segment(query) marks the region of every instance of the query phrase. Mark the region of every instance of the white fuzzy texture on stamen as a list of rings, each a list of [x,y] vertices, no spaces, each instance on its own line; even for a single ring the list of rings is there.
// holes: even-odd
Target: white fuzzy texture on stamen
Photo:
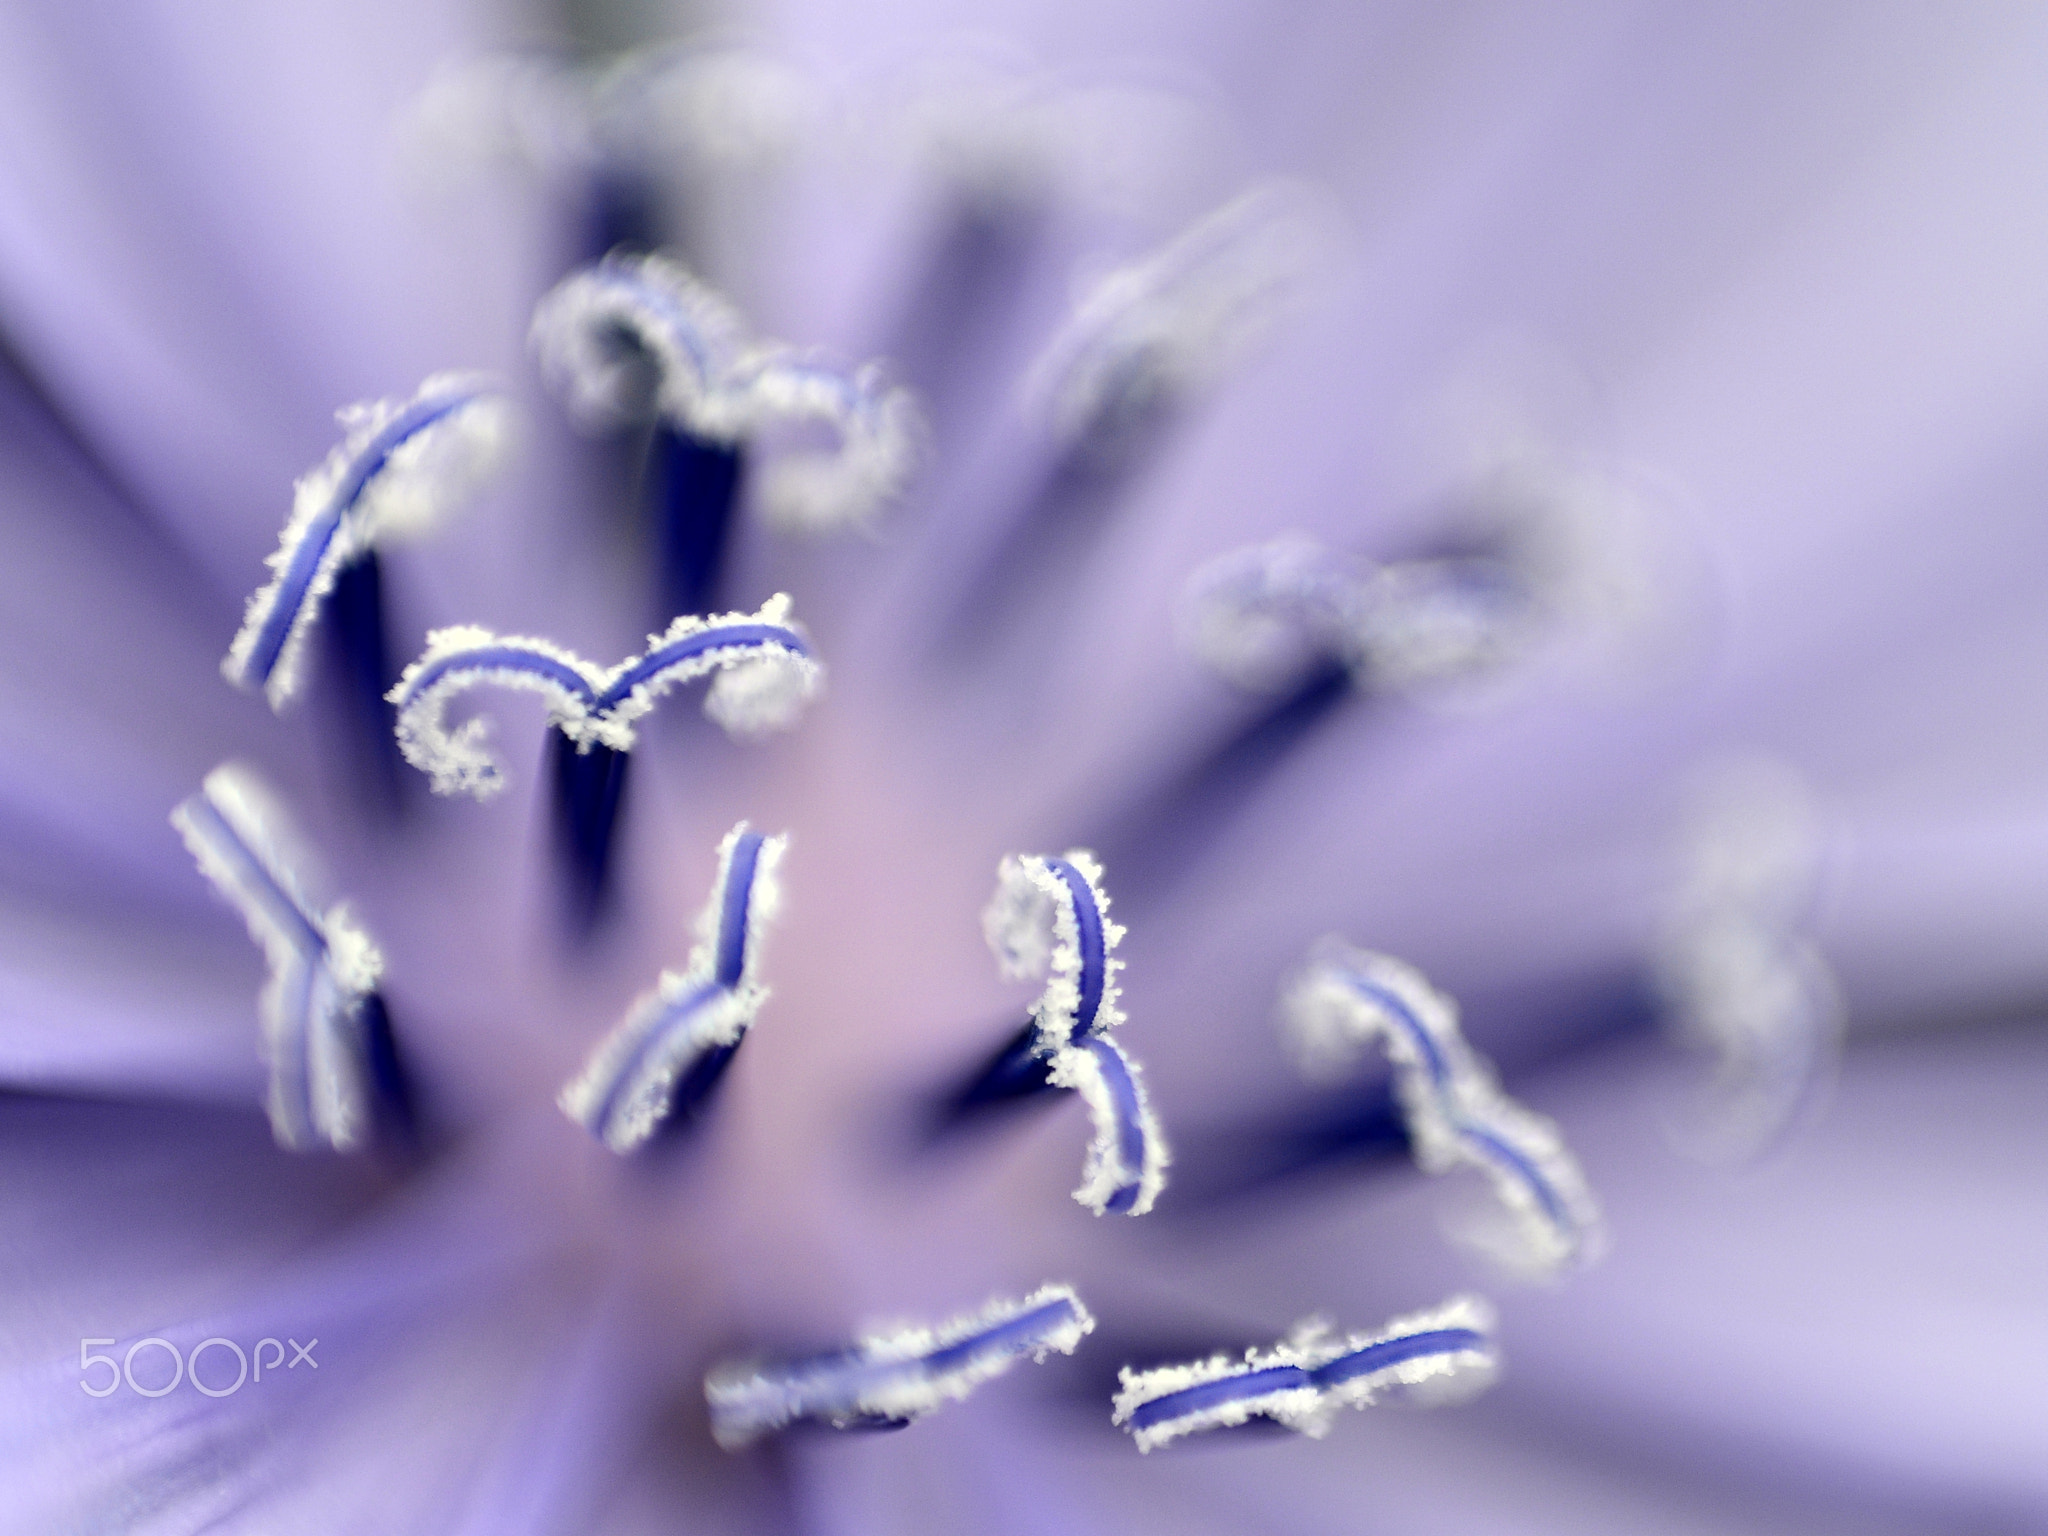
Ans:
[[[997,888],[983,914],[983,933],[1006,980],[1045,979],[1045,987],[1029,1012],[1037,1028],[1040,1053],[1048,1056],[1067,1045],[1076,1026],[1081,997],[1082,956],[1073,893],[1042,856],[1009,855],[999,865]],[[1083,876],[1101,919],[1105,954],[1105,975],[1100,1005],[1092,1029],[1106,1034],[1124,1020],[1116,978],[1125,964],[1114,956],[1126,930],[1109,918],[1109,900],[1102,888],[1102,867],[1090,851],[1074,849],[1060,856]]]
[[[614,255],[558,284],[536,310],[531,336],[545,371],[586,426],[605,427],[635,417],[648,403],[676,427],[702,440],[730,445],[770,427],[825,427],[838,439],[832,450],[799,449],[770,456],[762,467],[758,497],[763,515],[776,527],[809,534],[867,525],[904,490],[919,458],[923,437],[920,413],[909,390],[888,384],[878,364],[849,371],[774,342],[753,340],[730,303],[667,257]],[[655,367],[654,396],[646,403],[638,361],[621,342],[622,332],[637,341]]]
[[[1102,1036],[1093,1048],[1071,1047],[1056,1052],[1051,1061],[1048,1076],[1053,1085],[1078,1091],[1090,1113],[1092,1130],[1082,1184],[1073,1193],[1073,1198],[1096,1215],[1107,1214],[1113,1196],[1135,1184],[1139,1191],[1126,1213],[1135,1216],[1149,1213],[1164,1186],[1172,1155],[1149,1104],[1141,1069],[1113,1038]],[[1142,1162],[1134,1167],[1125,1159],[1122,1143],[1122,1117],[1096,1053],[1097,1049],[1114,1052],[1131,1078],[1143,1151]]]
[[[1100,864],[1088,850],[1075,849],[1060,856],[1082,876],[1101,921],[1106,959],[1101,998],[1089,1033],[1117,1052],[1130,1073],[1145,1150],[1142,1168],[1127,1168],[1120,1146],[1120,1117],[1099,1062],[1075,1036],[1082,995],[1083,961],[1075,894],[1042,856],[1007,855],[999,867],[997,887],[983,915],[984,936],[1007,980],[1044,978],[1044,987],[1030,1011],[1035,1028],[1033,1050],[1047,1062],[1052,1083],[1079,1092],[1089,1108],[1093,1133],[1081,1186],[1074,1193],[1075,1200],[1100,1216],[1118,1191],[1136,1182],[1141,1190],[1128,1215],[1148,1213],[1164,1184],[1171,1153],[1150,1108],[1140,1068],[1111,1038],[1110,1032],[1124,1020],[1117,977],[1124,964],[1114,953],[1126,930],[1111,920]]]
[[[580,422],[593,429],[608,428],[645,414],[639,358],[621,342],[629,336],[655,365],[653,406],[663,415],[700,438],[727,444],[737,440],[749,424],[742,400],[728,388],[729,374],[747,346],[746,325],[729,302],[675,261],[655,255],[614,255],[565,279],[539,302],[529,334],[544,372]]]
[[[714,672],[704,712],[732,736],[749,739],[788,727],[823,687],[824,669],[815,659],[777,641],[744,641],[688,656],[660,669],[608,709],[595,711],[582,695],[555,679],[506,661],[482,659],[493,651],[513,651],[555,662],[575,673],[597,698],[645,657],[704,632],[737,625],[771,625],[802,634],[786,594],[776,594],[757,613],[678,617],[664,633],[650,637],[647,651],[604,669],[553,643],[532,637],[500,636],[478,626],[456,626],[430,632],[423,655],[408,668],[386,698],[398,708],[395,731],[406,760],[430,775],[434,792],[487,799],[504,788],[503,770],[487,746],[489,722],[480,716],[451,727],[446,714],[456,695],[485,684],[540,693],[548,702],[547,722],[584,750],[598,745],[629,751],[637,740],[636,724],[669,689]],[[422,686],[420,680],[452,658],[458,662]],[[475,654],[474,664],[458,659]]]
[[[743,970],[735,987],[715,986],[719,931],[735,850],[750,826],[742,821],[720,843],[718,872],[708,901],[696,921],[697,942],[685,972],[662,971],[657,986],[637,999],[619,1025],[594,1049],[580,1073],[559,1094],[558,1105],[619,1155],[633,1152],[651,1138],[672,1112],[675,1089],[694,1063],[710,1051],[739,1043],[770,994],[759,978],[765,935],[781,908],[780,864],[789,844],[787,834],[764,838],[758,853],[743,920]],[[671,1031],[656,1050],[636,1062],[645,1042],[666,1026]],[[701,999],[685,1019],[675,1009],[702,993]],[[613,1091],[628,1071],[634,1075],[620,1095]]]
[[[363,1011],[382,974],[382,953],[342,903],[323,906],[310,894],[318,883],[317,866],[298,838],[281,803],[250,768],[227,763],[206,776],[201,792],[174,808],[170,819],[216,892],[241,913],[252,938],[263,952],[271,972],[259,1002],[262,1055],[271,1072],[266,1105],[275,1139],[290,1150],[356,1150],[369,1139],[373,1114]]]
[[[1465,1165],[1482,1171],[1513,1222],[1506,1231],[1475,1229],[1462,1235],[1511,1268],[1543,1276],[1596,1259],[1605,1240],[1599,1207],[1554,1122],[1525,1108],[1498,1087],[1491,1065],[1462,1037],[1456,1004],[1403,961],[1350,946],[1334,937],[1323,940],[1282,993],[1281,1016],[1304,1070],[1316,1077],[1338,1077],[1368,1047],[1382,1047],[1393,1069],[1395,1088],[1419,1168],[1434,1175]],[[1408,1018],[1373,993],[1375,988],[1396,999]],[[1432,1049],[1442,1071],[1432,1070]]]
[[[851,374],[783,348],[762,348],[736,367],[734,385],[747,401],[753,426],[819,424],[838,434],[834,450],[784,450],[769,458],[762,468],[758,493],[760,510],[772,527],[805,535],[871,526],[878,514],[902,493],[918,463],[924,439],[923,418],[909,389],[887,384],[880,366],[870,363]]]
[[[1040,1364],[1052,1353],[1070,1354],[1096,1323],[1069,1285],[1047,1284],[1020,1300],[996,1299],[980,1310],[932,1328],[910,1325],[869,1331],[844,1353],[787,1367],[748,1365],[721,1367],[706,1377],[705,1388],[716,1440],[730,1451],[800,1419],[817,1419],[842,1428],[870,1419],[915,1420],[969,1396],[979,1385],[1004,1373],[1026,1355]],[[1028,1338],[970,1353],[943,1371],[926,1364],[931,1356],[1036,1310],[1063,1301],[1065,1310]]]
[[[346,434],[322,464],[296,482],[292,510],[281,533],[279,548],[265,559],[273,578],[249,598],[242,625],[222,663],[223,675],[238,688],[262,688],[273,710],[281,710],[298,692],[304,680],[306,641],[313,621],[343,569],[389,538],[418,536],[465,503],[508,457],[513,433],[513,406],[480,376],[444,372],[428,378],[410,399],[391,398],[349,406],[336,414]],[[343,486],[383,429],[416,404],[462,396],[467,401],[398,445],[347,506],[336,505]],[[310,579],[299,594],[286,639],[267,675],[259,671],[255,651],[284,594],[282,584],[302,545],[319,536],[328,540]]]
[[[1109,450],[1160,412],[1211,385],[1296,302],[1329,241],[1323,220],[1299,187],[1276,184],[1254,189],[1200,220],[1154,253],[1107,275],[1076,306],[1070,318],[1031,372],[1026,390],[1045,403],[1055,434],[1067,444]]]
[[[1361,622],[1358,610],[1365,576],[1354,563],[1308,539],[1292,536],[1226,553],[1204,565],[1189,579],[1180,607],[1179,626],[1183,646],[1204,664],[1236,686],[1252,692],[1279,693],[1295,683],[1321,659],[1334,658],[1354,666]]]
[[[546,56],[511,54],[473,60],[439,72],[415,104],[404,132],[405,147],[424,170],[501,161],[536,174],[586,175],[620,159],[695,183],[716,176],[756,175],[789,155],[798,137],[806,106],[802,83],[774,60],[745,48],[693,45],[638,50],[596,68],[572,65]]]
[[[1369,1407],[1384,1399],[1413,1406],[1436,1407],[1467,1400],[1492,1384],[1498,1373],[1498,1354],[1493,1344],[1494,1312],[1485,1299],[1463,1294],[1434,1309],[1395,1319],[1380,1330],[1331,1338],[1327,1321],[1309,1318],[1271,1350],[1251,1349],[1239,1360],[1222,1353],[1202,1361],[1141,1371],[1120,1370],[1121,1390],[1114,1400],[1112,1423],[1129,1428],[1141,1453],[1192,1433],[1241,1425],[1261,1415],[1315,1438],[1327,1434],[1339,1409]],[[1280,1367],[1314,1370],[1340,1358],[1390,1341],[1454,1328],[1483,1335],[1484,1343],[1401,1361],[1324,1388],[1311,1384],[1287,1387],[1198,1409],[1146,1427],[1129,1427],[1133,1413],[1147,1403],[1201,1385]]]
[[[1682,877],[1658,944],[1655,969],[1672,1035],[1712,1056],[1715,1074],[1685,1141],[1694,1153],[1715,1160],[1752,1158],[1770,1147],[1823,1095],[1834,1070],[1847,1020],[1840,992],[1826,961],[1802,931],[1819,883],[1823,846],[1810,794],[1793,769],[1772,759],[1757,758],[1723,764],[1699,787],[1680,853]]]

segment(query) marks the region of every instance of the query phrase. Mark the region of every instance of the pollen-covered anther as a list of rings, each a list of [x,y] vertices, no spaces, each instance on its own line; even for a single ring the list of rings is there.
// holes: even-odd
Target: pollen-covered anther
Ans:
[[[269,1071],[267,1108],[275,1139],[290,1150],[357,1150],[369,1141],[377,1115],[367,1013],[383,970],[382,953],[342,904],[324,904],[313,896],[319,878],[282,805],[251,769],[228,763],[208,774],[201,791],[176,806],[170,816],[208,881],[242,916],[269,965],[270,976],[260,1000],[262,1054]]]
[[[397,708],[395,731],[405,758],[430,776],[435,792],[488,798],[503,787],[502,769],[485,745],[489,722],[479,717],[451,727],[446,714],[456,696],[484,684],[539,693],[548,701],[548,723],[583,750],[600,745],[625,752],[636,744],[636,724],[670,688],[712,674],[704,712],[734,736],[750,738],[787,727],[822,688],[824,670],[780,593],[755,613],[678,617],[665,633],[650,638],[648,650],[607,670],[543,639],[501,636],[472,625],[430,632],[425,650],[386,697]]]
[[[1522,1106],[1499,1088],[1490,1065],[1462,1037],[1456,1004],[1405,962],[1328,938],[1282,992],[1282,1018],[1305,1070],[1316,1076],[1339,1076],[1360,1053],[1376,1044],[1385,1051],[1417,1165],[1433,1175],[1466,1165],[1484,1174],[1512,1221],[1506,1229],[1478,1229],[1465,1236],[1511,1268],[1546,1275],[1597,1258],[1605,1238],[1599,1208],[1576,1161],[1553,1123]]]
[[[1124,1019],[1116,977],[1124,964],[1113,956],[1125,930],[1109,919],[1100,866],[1086,850],[1071,850],[1062,857],[1008,856],[1000,864],[997,889],[983,915],[984,934],[1006,978],[1044,978],[1044,988],[1031,1009],[1034,1053],[1046,1062],[1052,1084],[1079,1092],[1090,1111],[1093,1132],[1083,1182],[1074,1199],[1096,1213],[1146,1214],[1163,1188],[1171,1155],[1151,1110],[1139,1067],[1108,1035]]]
[[[1287,538],[1225,554],[1200,569],[1190,580],[1180,615],[1183,643],[1207,667],[1247,692],[1280,693],[1323,662],[1340,662],[1363,687],[1405,692],[1494,674],[1529,647],[1545,614],[1536,589],[1512,560],[1485,556],[1409,560],[1372,567],[1300,538]]]
[[[1049,1283],[1020,1300],[996,1300],[979,1311],[935,1327],[907,1326],[871,1331],[843,1351],[782,1365],[751,1364],[720,1367],[705,1379],[715,1439],[730,1451],[803,1419],[843,1428],[906,1424],[965,1397],[1027,1356],[1041,1363],[1051,1353],[1070,1354],[1096,1323],[1070,1286]]]
[[[765,836],[742,822],[722,841],[713,892],[697,921],[697,942],[685,972],[663,972],[656,987],[636,1000],[623,1020],[592,1053],[579,1075],[563,1088],[558,1100],[563,1111],[618,1154],[632,1153],[711,1090],[770,994],[759,978],[764,935],[780,909],[779,868],[788,844],[787,835]]]
[[[1360,1332],[1334,1339],[1323,1321],[1310,1319],[1270,1350],[1250,1349],[1240,1360],[1221,1353],[1206,1360],[1139,1371],[1123,1368],[1111,1420],[1131,1434],[1143,1453],[1191,1433],[1242,1425],[1259,1415],[1316,1438],[1327,1434],[1338,1410],[1390,1401],[1433,1407],[1463,1401],[1490,1386],[1498,1371],[1493,1309],[1481,1298],[1461,1295],[1435,1309],[1396,1319],[1377,1333]]]
[[[777,526],[810,533],[865,526],[906,487],[921,454],[922,426],[914,398],[873,363],[851,370],[775,342],[754,339],[730,302],[666,256],[615,254],[565,280],[540,302],[530,335],[545,372],[585,424],[599,429],[652,411],[678,431],[704,442],[731,445],[773,429],[823,429],[836,440],[830,449],[793,448],[770,457],[763,473],[759,502],[764,515]],[[646,363],[653,365],[652,396],[647,395]]]
[[[1811,796],[1793,769],[1773,759],[1753,758],[1722,764],[1701,784],[1680,849],[1681,876],[1653,960],[1670,1032],[1682,1043],[1710,1054],[1715,1071],[1695,1126],[1688,1127],[1688,1149],[1713,1159],[1751,1157],[1771,1146],[1822,1096],[1833,1073],[1846,1021],[1840,990],[1822,954],[1803,930],[1820,882],[1823,847]]]
[[[274,575],[248,602],[243,623],[222,663],[223,675],[237,687],[263,690],[273,709],[282,709],[302,686],[306,640],[314,619],[344,568],[367,555],[387,538],[419,534],[461,504],[504,460],[512,436],[512,405],[479,376],[445,372],[428,378],[409,400],[388,399],[350,407],[338,413],[346,435],[320,467],[298,480],[278,549],[266,559]]]

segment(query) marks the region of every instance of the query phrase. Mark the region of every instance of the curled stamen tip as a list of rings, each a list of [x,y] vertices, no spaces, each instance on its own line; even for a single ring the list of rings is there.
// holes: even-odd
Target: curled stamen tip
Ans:
[[[663,972],[656,988],[637,999],[619,1025],[593,1051],[579,1075],[562,1089],[558,1102],[564,1112],[619,1155],[636,1151],[676,1118],[691,1113],[713,1088],[770,994],[760,979],[762,943],[781,906],[780,865],[788,845],[788,835],[764,836],[742,821],[723,839],[712,895],[696,921],[697,942],[685,973]]]
[[[1220,1354],[1203,1361],[1139,1371],[1122,1369],[1111,1421],[1130,1432],[1143,1453],[1194,1432],[1239,1426],[1260,1415],[1315,1438],[1325,1435],[1342,1407],[1369,1407],[1383,1400],[1433,1408],[1464,1401],[1491,1385],[1499,1370],[1492,1308],[1484,1299],[1465,1294],[1431,1310],[1392,1320],[1382,1331],[1331,1338],[1327,1323],[1312,1318],[1270,1350],[1249,1349],[1241,1360]]]
[[[666,256],[614,254],[559,284],[538,306],[530,335],[544,370],[587,426],[606,427],[653,411],[700,440],[730,445],[770,427],[823,427],[838,440],[832,449],[781,452],[770,459],[762,474],[761,510],[776,525],[804,533],[865,525],[904,490],[920,456],[923,434],[920,413],[909,390],[890,384],[876,363],[850,370],[774,342],[753,340],[732,304]],[[652,394],[648,394],[644,363],[653,365]]]
[[[387,399],[347,408],[338,414],[346,435],[320,467],[298,480],[278,549],[266,559],[273,578],[253,594],[221,671],[238,688],[263,690],[273,709],[280,710],[297,694],[303,680],[305,645],[313,620],[344,568],[366,555],[386,538],[420,533],[464,502],[505,459],[512,437],[513,406],[483,376],[451,373],[430,376],[410,400]]]
[[[1275,184],[1253,189],[1204,217],[1151,255],[1110,273],[1082,300],[1033,370],[1026,390],[1044,401],[1057,437],[1070,444],[1110,447],[1221,375],[1299,296],[1330,245],[1329,221],[1314,199],[1298,186]]]
[[[1460,1235],[1511,1269],[1544,1276],[1597,1258],[1604,1244],[1604,1227],[1593,1193],[1553,1122],[1529,1110],[1499,1089],[1490,1064],[1464,1040],[1455,1003],[1410,965],[1385,955],[1359,950],[1334,937],[1323,940],[1281,994],[1281,1019],[1306,1070],[1315,1076],[1337,1076],[1364,1050],[1376,1044],[1385,1050],[1418,1166],[1432,1175],[1465,1165],[1483,1173],[1510,1219],[1507,1229],[1476,1227]]]
[[[206,776],[201,791],[177,805],[170,819],[221,898],[240,911],[271,972],[260,1002],[262,1053],[269,1070],[267,1109],[277,1142],[291,1150],[358,1150],[374,1131],[377,1104],[368,1015],[384,965],[380,950],[341,902],[323,906],[312,897],[320,879],[281,802],[251,769],[225,763]]]
[[[791,617],[788,597],[779,593],[755,613],[679,617],[640,654],[606,670],[545,639],[499,636],[473,625],[432,631],[421,654],[386,697],[397,708],[395,731],[405,759],[430,775],[435,792],[489,798],[503,787],[502,769],[487,748],[488,722],[480,716],[451,727],[446,714],[456,695],[484,684],[540,693],[548,702],[548,723],[580,747],[601,746],[628,752],[637,740],[636,724],[671,687],[712,674],[705,713],[735,737],[755,737],[788,727],[823,687],[824,673],[802,628]]]
[[[845,1429],[882,1422],[904,1424],[925,1417],[952,1401],[959,1401],[1027,1356],[1041,1364],[1050,1353],[1071,1354],[1096,1322],[1069,1285],[1047,1284],[1020,1300],[996,1300],[976,1312],[932,1328],[910,1326],[869,1332],[844,1351],[783,1365],[732,1365],[713,1370],[704,1383],[716,1440],[732,1451],[802,1419]]]
[[[1090,1111],[1093,1132],[1083,1182],[1074,1199],[1096,1213],[1148,1213],[1163,1187],[1171,1155],[1151,1110],[1140,1068],[1108,1035],[1123,1019],[1116,978],[1123,964],[1113,956],[1125,930],[1109,919],[1101,866],[1087,850],[1071,850],[1059,858],[1008,855],[999,867],[997,888],[983,916],[984,934],[1005,976],[1017,979],[1044,977],[1045,984],[1030,1013],[1035,1027],[1034,1052],[1047,1062],[1052,1084],[1079,1092]]]

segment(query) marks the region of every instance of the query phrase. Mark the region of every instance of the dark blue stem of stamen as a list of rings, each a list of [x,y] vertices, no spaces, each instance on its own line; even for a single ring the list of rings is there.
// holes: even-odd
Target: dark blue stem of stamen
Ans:
[[[583,260],[594,260],[621,248],[644,251],[658,250],[668,243],[662,196],[652,178],[642,172],[613,162],[594,172],[588,190]]]
[[[574,932],[587,937],[605,913],[610,895],[611,856],[617,821],[623,798],[630,755],[599,744],[583,751],[558,731],[551,734],[556,842],[565,872],[568,917]]]
[[[961,585],[961,599],[940,627],[937,661],[943,666],[983,657],[1018,627],[1035,598],[1067,591],[1117,505],[1151,461],[1163,432],[1163,422],[1141,432],[1112,457],[1096,453],[1085,443],[1061,453],[1010,516],[1006,532],[975,574]]]
[[[964,199],[945,215],[926,270],[915,280],[910,298],[883,351],[921,395],[929,428],[942,445],[949,439],[951,426],[965,415],[967,401],[985,381],[975,364],[990,354],[989,342],[1021,292],[1044,223],[1037,210]]]
[[[710,1048],[696,1058],[677,1081],[669,1109],[647,1150],[675,1147],[687,1142],[704,1121],[719,1087],[742,1042]]]
[[[340,569],[326,605],[326,624],[319,626],[325,637],[330,666],[341,696],[337,702],[349,724],[349,753],[364,800],[394,815],[401,806],[406,777],[395,737],[395,707],[384,697],[394,681],[384,604],[382,566],[373,549]]]
[[[1159,895],[1185,873],[1290,755],[1347,705],[1364,702],[1349,670],[1335,659],[1318,664],[1290,693],[1247,718],[1201,755],[1138,796],[1090,842],[1117,875],[1117,899],[1127,910]]]
[[[382,995],[373,993],[364,1001],[361,1022],[369,1081],[376,1100],[377,1139],[408,1149],[418,1148],[422,1126],[419,1101],[414,1082],[403,1061]]]
[[[663,421],[651,433],[645,474],[646,496],[659,553],[661,614],[709,613],[719,606],[721,582],[734,525],[744,462],[742,446],[705,440]]]
[[[926,1145],[933,1145],[987,1118],[988,1112],[1028,1101],[1050,1093],[1070,1092],[1049,1082],[1049,1063],[1037,1050],[1038,1031],[1035,1022],[1028,1022],[964,1083],[941,1096],[931,1109]]]

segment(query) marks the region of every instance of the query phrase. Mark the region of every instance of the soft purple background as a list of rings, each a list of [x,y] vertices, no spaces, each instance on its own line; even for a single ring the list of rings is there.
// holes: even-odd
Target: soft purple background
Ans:
[[[575,189],[503,172],[408,176],[398,124],[440,63],[558,36],[546,18],[458,7],[177,4],[15,6],[0,31],[0,691],[0,1529],[183,1531],[933,1530],[2018,1531],[2048,1527],[2040,1105],[2048,1080],[2048,796],[2043,795],[2048,353],[2048,17],[2038,7],[1571,5],[766,5],[749,23],[826,101],[886,102],[923,58],[962,46],[1089,78],[1131,75],[1197,92],[1234,130],[1205,195],[1273,174],[1320,182],[1343,234],[1323,306],[1260,349],[1187,421],[1088,559],[1041,585],[1028,644],[954,670],[930,665],[931,618],[1047,450],[1013,383],[1060,315],[1076,265],[1137,253],[1171,227],[1066,204],[943,419],[925,488],[872,545],[741,538],[734,600],[791,589],[834,671],[830,696],[787,738],[733,747],[670,700],[637,756],[620,929],[578,956],[550,932],[537,709],[492,703],[514,788],[490,806],[415,800],[400,832],[364,815],[337,761],[327,699],[277,721],[216,671],[299,474],[333,442],[332,409],[452,366],[499,368],[529,404],[521,470],[447,531],[386,561],[400,652],[444,621],[539,633],[610,660],[640,644],[646,580],[616,533],[616,482],[530,378],[525,316],[574,257]],[[920,1161],[906,1154],[917,1097],[987,1052],[1026,996],[996,980],[977,922],[1001,853],[1060,848],[1209,737],[1238,706],[1174,648],[1172,608],[1188,571],[1236,543],[1301,529],[1373,554],[1426,531],[1458,486],[1441,424],[1475,396],[1628,483],[1658,512],[1673,622],[1616,648],[1566,641],[1475,710],[1397,708],[1340,720],[1299,752],[1127,941],[1127,1040],[1190,1163],[1210,1131],[1289,1112],[1304,1096],[1269,1027],[1276,980],[1326,930],[1409,957],[1466,1000],[1475,1042],[1530,1069],[1515,1088],[1562,1123],[1611,1215],[1612,1257],[1551,1290],[1504,1287],[1441,1239],[1441,1190],[1395,1167],[1304,1182],[1227,1209],[1093,1222],[1068,1201],[1083,1131],[1067,1105]],[[1826,1112],[1761,1167],[1702,1170],[1669,1149],[1668,1112],[1700,1067],[1646,1040],[1554,1059],[1594,984],[1635,967],[1657,928],[1672,824],[1693,765],[1747,747],[1778,753],[1811,779],[1831,842],[1818,941],[1843,980],[1853,1037]],[[389,959],[389,1002],[452,1143],[426,1166],[294,1158],[270,1146],[253,1043],[260,960],[168,830],[167,810],[224,757],[254,760],[291,795]],[[1115,1353],[1268,1340],[1311,1310],[1363,1327],[1477,1284],[1501,1303],[1505,1382],[1469,1409],[1348,1417],[1324,1443],[1245,1439],[1141,1459],[1105,1423]],[[795,833],[768,1010],[690,1155],[650,1170],[621,1167],[553,1108],[553,1092],[661,964],[680,962],[720,834],[740,816]],[[1105,1324],[1077,1360],[1026,1369],[901,1436],[793,1439],[739,1459],[710,1446],[696,1382],[725,1355],[834,1342],[873,1318],[934,1318],[1050,1279],[1071,1279]],[[879,135],[835,135],[761,186],[739,291],[763,332],[863,355],[889,348],[944,198]],[[82,1395],[78,1338],[320,1336],[322,1364],[222,1399]]]

